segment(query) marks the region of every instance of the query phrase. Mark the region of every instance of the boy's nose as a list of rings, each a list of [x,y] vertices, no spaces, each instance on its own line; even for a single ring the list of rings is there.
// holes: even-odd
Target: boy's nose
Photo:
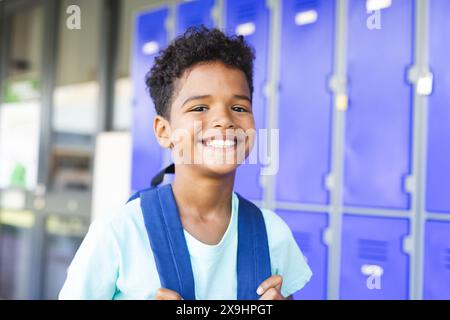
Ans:
[[[223,111],[218,112],[215,114],[213,119],[211,123],[213,128],[223,128],[227,129],[231,128],[235,128],[235,125],[232,119],[232,118],[227,110],[223,110]]]

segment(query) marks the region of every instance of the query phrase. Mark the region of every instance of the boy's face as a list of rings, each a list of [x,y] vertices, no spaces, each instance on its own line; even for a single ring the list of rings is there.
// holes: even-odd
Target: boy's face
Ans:
[[[176,83],[170,111],[170,121],[158,116],[155,119],[154,128],[160,144],[164,147],[173,146],[173,157],[176,165],[190,165],[213,174],[227,174],[232,172],[244,161],[252,147],[256,133],[248,83],[244,74],[241,70],[228,67],[220,62],[209,62],[195,65],[184,73]]]

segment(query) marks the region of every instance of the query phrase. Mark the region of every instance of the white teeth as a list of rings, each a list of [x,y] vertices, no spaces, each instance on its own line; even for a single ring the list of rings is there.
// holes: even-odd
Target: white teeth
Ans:
[[[225,148],[230,147],[235,145],[235,141],[233,140],[220,140],[212,139],[214,140],[209,140],[205,143],[208,147],[221,148]]]

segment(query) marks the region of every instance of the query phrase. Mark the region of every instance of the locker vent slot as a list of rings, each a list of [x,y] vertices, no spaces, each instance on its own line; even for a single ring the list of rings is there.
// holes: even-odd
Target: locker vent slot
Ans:
[[[450,248],[447,248],[444,253],[444,260],[445,268],[448,270],[450,270]]]
[[[387,259],[388,242],[384,241],[368,239],[358,239],[358,258],[366,260],[375,261],[386,261]]]
[[[298,0],[295,2],[295,6],[294,9],[296,12],[299,11],[304,11],[310,9],[312,9],[318,7],[318,4],[319,0]]]
[[[237,13],[238,21],[243,22],[249,21],[253,21],[257,15],[257,8],[255,4],[251,2],[252,3],[245,3],[238,7]]]

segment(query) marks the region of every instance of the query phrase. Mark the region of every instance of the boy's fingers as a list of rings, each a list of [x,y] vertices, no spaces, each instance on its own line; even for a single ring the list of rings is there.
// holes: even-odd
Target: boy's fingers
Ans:
[[[260,300],[283,300],[283,298],[279,291],[275,288],[269,288],[260,298]]]
[[[268,278],[260,284],[257,290],[257,294],[259,295],[263,295],[267,290],[271,288],[275,288],[279,291],[281,290],[282,282],[283,280],[281,275],[274,275]]]
[[[176,292],[172,290],[164,288],[160,288],[157,292],[155,298],[157,300],[183,300],[183,298]]]

